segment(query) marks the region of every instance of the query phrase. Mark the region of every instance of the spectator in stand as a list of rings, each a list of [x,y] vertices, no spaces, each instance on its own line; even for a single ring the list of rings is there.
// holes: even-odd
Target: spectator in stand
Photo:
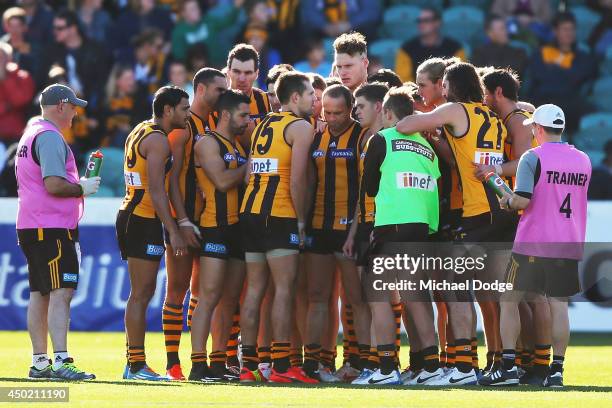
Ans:
[[[41,46],[47,44],[52,41],[53,37],[52,27],[54,14],[48,5],[42,0],[18,0],[17,5],[25,10],[26,14],[26,21],[28,28],[26,39],[30,42]]]
[[[256,22],[251,14],[256,13],[262,17],[264,24],[268,24],[271,33],[270,40],[270,44],[281,52],[284,62],[293,63],[301,56],[300,45],[303,37],[300,27],[300,23],[298,15],[300,0],[258,0],[254,5],[251,12],[249,12],[249,21]]]
[[[268,42],[268,32],[264,26],[251,26],[248,26],[244,34],[244,42],[253,46],[258,53],[260,61],[259,66],[259,75],[257,79],[257,86],[261,88],[265,85],[269,70],[274,66],[281,63],[281,56],[278,50],[269,47]]]
[[[112,23],[110,15],[107,11],[102,8],[103,0],[80,0],[80,6],[78,10],[79,19],[85,34],[89,38],[107,46],[107,42]]]
[[[527,57],[526,52],[522,49],[509,45],[509,40],[508,33],[505,21],[502,17],[495,15],[490,15],[485,22],[485,30],[487,37],[487,42],[474,50],[472,57],[472,63],[477,66],[493,66],[497,68],[505,68],[509,67],[515,72],[522,76],[527,63]]]
[[[587,2],[588,6],[602,15],[602,17],[598,24],[596,25],[591,34],[588,41],[590,47],[599,55],[605,55],[608,48],[612,46],[612,0],[588,0]]]
[[[0,161],[4,161],[4,166],[0,174],[0,197],[17,197],[17,185],[14,168],[17,155],[18,141],[7,147],[4,153],[0,157]],[[1,142],[0,150],[4,148]]]
[[[182,5],[180,14],[181,20],[175,27],[172,33],[172,54],[175,60],[184,61],[186,57],[189,46],[201,42],[205,43],[211,51],[215,51],[218,32],[237,21],[244,0],[233,0],[234,7],[222,18],[208,14],[202,16],[201,8],[197,0],[186,0]],[[214,54],[210,57],[215,61],[219,59]]]
[[[588,198],[594,200],[612,200],[612,140],[608,140],[605,144],[603,149],[605,154],[605,156],[600,164],[593,168],[588,193]]]
[[[87,112],[95,112],[104,98],[104,86],[108,77],[110,57],[102,45],[85,37],[79,25],[78,17],[74,11],[64,10],[56,15],[53,22],[53,30],[56,43],[46,49],[43,58],[42,68],[44,73],[48,73],[52,65],[59,65],[65,69],[67,76],[69,87],[88,101]],[[38,85],[42,84],[47,79],[39,76]]]
[[[561,12],[554,18],[553,26],[555,41],[540,48],[531,59],[529,70],[531,102],[538,106],[545,103],[552,103],[560,106],[566,115],[566,128],[570,131],[576,130],[580,116],[592,109],[586,98],[581,95],[580,88],[588,82],[596,79],[597,67],[590,55],[576,48],[576,21],[574,15],[568,12]]]
[[[190,105],[193,101],[194,91],[192,82],[189,77],[187,69],[184,63],[179,61],[174,61],[169,64],[168,73],[168,85],[173,85],[181,88],[186,91],[189,96]]]
[[[147,87],[148,92],[152,95],[167,81],[167,60],[163,50],[163,34],[158,30],[149,27],[133,39],[132,43],[134,51],[128,60],[124,61],[119,61],[123,64],[132,66],[135,76],[136,81],[141,85]]]
[[[0,43],[0,142],[7,147],[11,144],[19,139],[26,125],[26,113],[34,95],[34,82],[29,73],[21,69],[16,63],[12,62],[12,47],[6,43]]]
[[[330,62],[326,60],[326,55],[322,39],[317,37],[312,37],[305,42],[305,52],[306,60],[295,63],[295,69],[302,72],[307,72],[316,73],[324,77],[330,75],[332,66]]]
[[[192,79],[200,69],[205,67],[210,66],[209,61],[208,53],[208,49],[206,45],[202,43],[198,43],[189,47],[187,51],[186,63],[189,73],[189,75]]]
[[[335,37],[352,30],[357,31],[365,35],[370,41],[376,37],[382,14],[382,0],[310,0],[300,2],[300,14],[302,33],[306,37],[316,34],[329,37]]]
[[[164,49],[169,48],[169,43],[174,25],[169,10],[162,7],[157,7],[154,0],[129,0],[130,7],[126,8],[118,17],[111,31],[111,35],[109,36],[110,44],[118,60],[122,60],[133,51],[130,45],[133,38],[145,30],[153,28],[161,31],[163,36],[164,44]]]
[[[499,16],[507,20],[512,38],[526,43],[536,48],[541,42],[549,42],[552,38],[552,33],[550,30],[550,21],[553,14],[550,0],[496,0],[491,7],[491,13]]]
[[[32,42],[27,39],[27,31],[26,14],[24,9],[17,7],[11,7],[5,11],[2,17],[3,28],[6,33],[0,40],[11,45],[13,51],[12,60],[22,69],[29,72],[32,75],[36,73],[38,66],[40,49],[38,44]]]
[[[414,81],[417,67],[421,63],[427,59],[433,57],[447,58],[455,56],[465,61],[465,53],[460,43],[450,38],[442,36],[441,31],[441,16],[438,10],[434,8],[426,7],[421,9],[420,15],[417,20],[419,35],[403,44],[397,52],[395,71],[404,82],[410,81]]]
[[[491,13],[499,16],[505,19],[509,19],[518,14],[529,14],[533,16],[534,21],[544,24],[549,24],[553,15],[550,0],[494,0],[490,10]]]
[[[124,147],[126,137],[136,124],[151,116],[151,106],[147,89],[136,82],[132,67],[123,65],[116,65],[111,72],[106,91],[107,97],[104,109],[104,118],[105,136],[101,144],[120,148]]]

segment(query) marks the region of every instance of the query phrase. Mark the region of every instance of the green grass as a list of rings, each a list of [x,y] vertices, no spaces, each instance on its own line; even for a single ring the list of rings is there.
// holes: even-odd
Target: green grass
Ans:
[[[230,385],[179,383],[151,383],[122,381],[121,376],[124,365],[124,335],[120,333],[79,333],[70,333],[70,350],[78,366],[97,375],[99,380],[88,383],[70,384],[70,406],[118,407],[122,406],[145,407],[223,406],[344,407],[449,407],[453,408],[500,407],[553,407],[557,408],[576,407],[580,408],[612,406],[612,336],[608,334],[589,335],[575,334],[567,354],[564,379],[566,388],[558,391],[521,386],[510,389],[485,389],[478,387],[447,389],[392,387],[316,386]],[[30,344],[27,332],[0,332],[3,346],[0,350],[0,386],[59,386],[56,382],[51,383],[31,382],[25,379],[30,362]],[[147,334],[146,346],[148,363],[161,373],[165,365],[162,334]],[[184,333],[181,351],[184,372],[189,373],[189,336]],[[402,361],[407,357],[407,347],[402,349]],[[27,406],[49,406],[45,404],[27,404]],[[481,346],[481,358],[486,350]]]

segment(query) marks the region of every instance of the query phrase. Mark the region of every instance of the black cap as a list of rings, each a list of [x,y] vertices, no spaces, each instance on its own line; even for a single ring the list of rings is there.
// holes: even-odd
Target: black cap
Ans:
[[[40,99],[40,105],[56,105],[60,103],[70,103],[76,106],[83,107],[87,107],[87,101],[78,98],[72,89],[67,86],[60,84],[55,83],[49,86],[44,89],[41,94]]]

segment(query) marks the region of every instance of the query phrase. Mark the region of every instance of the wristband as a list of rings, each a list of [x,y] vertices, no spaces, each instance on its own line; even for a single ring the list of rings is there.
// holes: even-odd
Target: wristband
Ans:
[[[497,164],[494,165],[495,171],[495,173],[499,175],[501,175],[503,173],[503,169],[502,169],[501,165]]]
[[[83,186],[79,183],[77,183],[78,188],[79,186],[80,191],[80,195],[77,197],[83,197],[84,195],[84,191]]]

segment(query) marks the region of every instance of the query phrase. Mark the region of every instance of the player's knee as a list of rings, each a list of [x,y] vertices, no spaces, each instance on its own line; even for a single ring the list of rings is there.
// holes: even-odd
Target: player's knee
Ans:
[[[148,303],[154,295],[156,287],[154,282],[153,284],[149,284],[143,285],[137,288],[133,287],[130,293],[129,299],[131,302],[142,303]]]
[[[56,289],[51,291],[50,294],[50,302],[59,302],[69,304],[72,299],[74,293],[74,289],[68,288],[59,288],[61,289]]]

